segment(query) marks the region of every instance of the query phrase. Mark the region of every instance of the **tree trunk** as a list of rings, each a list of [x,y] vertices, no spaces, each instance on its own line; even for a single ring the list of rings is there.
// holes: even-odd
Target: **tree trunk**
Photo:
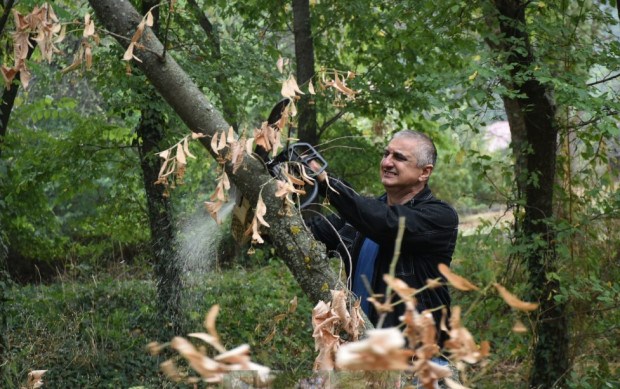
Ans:
[[[7,328],[7,321],[8,313],[7,311],[10,291],[11,279],[8,272],[7,259],[8,250],[4,240],[4,235],[0,231],[0,361],[8,361],[8,344],[9,346],[8,336],[9,332]],[[0,363],[0,382],[4,382],[8,377],[9,364]]]
[[[142,117],[137,129],[139,154],[147,201],[147,207],[151,233],[152,253],[155,263],[155,276],[157,283],[158,308],[165,322],[171,324],[173,334],[179,335],[183,333],[183,317],[181,311],[181,293],[182,289],[181,270],[175,256],[174,231],[172,215],[168,198],[164,196],[164,187],[160,185],[155,185],[161,165],[161,159],[155,154],[161,151],[159,147],[165,135],[165,121],[163,115],[154,109],[143,109],[141,113]],[[155,94],[154,98],[159,98]]]
[[[151,236],[151,249],[155,267],[154,271],[157,287],[158,308],[162,319],[166,325],[165,330],[170,329],[173,335],[183,334],[183,318],[181,308],[181,297],[182,287],[181,270],[176,258],[175,253],[173,218],[168,198],[164,196],[164,188],[154,184],[158,179],[159,171],[161,167],[161,159],[155,154],[162,151],[160,147],[165,137],[166,127],[165,117],[161,112],[149,107],[156,106],[160,97],[151,90],[150,86],[145,86],[144,94],[149,96],[153,104],[147,104],[147,108],[141,109],[141,119],[136,130],[138,138],[138,149],[146,196]],[[152,12],[154,21],[153,29],[156,34],[159,29],[159,7],[155,7]],[[142,9],[144,13],[160,2],[158,1],[142,1]]]
[[[232,164],[226,163],[225,169],[233,183],[252,204],[256,204],[262,187],[262,197],[267,207],[265,219],[270,225],[269,233],[278,254],[285,262],[305,293],[314,301],[331,299],[329,289],[343,288],[326,259],[324,247],[309,236],[298,212],[291,217],[282,217],[277,213],[283,209],[283,202],[275,196],[276,186],[263,165],[258,161],[246,156],[244,163],[247,169],[240,169],[232,175]],[[217,156],[210,146],[211,138],[227,129],[229,125],[171,56],[167,55],[162,58],[163,48],[161,43],[148,27],[139,41],[148,49],[133,51],[142,61],[136,64],[185,123],[191,131],[206,134],[200,141],[215,159]],[[122,37],[132,38],[141,17],[126,0],[89,0],[101,24],[110,31]],[[125,47],[130,41],[119,37],[118,42]]]
[[[6,135],[9,121],[14,103],[21,84],[17,81],[21,78],[19,71],[15,76],[8,89],[3,89],[3,91],[0,103],[0,156],[1,158],[3,140]],[[30,39],[26,59],[27,61],[31,57],[37,44],[36,40]],[[7,9],[5,13],[9,12],[11,9]]]
[[[537,388],[561,387],[569,366],[568,359],[568,321],[565,315],[565,305],[556,303],[554,297],[560,290],[559,280],[547,280],[547,273],[557,271],[558,266],[552,221],[557,141],[557,126],[555,118],[556,110],[551,97],[552,89],[533,78],[524,78],[524,74],[534,65],[534,55],[525,26],[525,2],[518,0],[498,0],[494,3],[499,14],[497,19],[501,31],[505,38],[504,49],[508,54],[506,62],[514,67],[511,71],[512,82],[525,97],[517,100],[519,105],[506,114],[521,116],[525,125],[526,139],[531,151],[525,156],[528,176],[525,189],[526,203],[525,215],[521,237],[530,247],[526,255],[532,296],[540,301],[541,305],[535,331],[534,360],[533,367],[530,373],[530,386]]]
[[[313,39],[311,30],[309,0],[293,0],[293,19],[296,63],[297,69],[297,80],[300,85],[309,82],[313,78],[315,71]],[[316,145],[319,140],[317,134],[317,121],[316,107],[310,94],[301,95],[298,105],[299,118],[298,121],[298,137],[302,142],[306,142],[312,145]]]

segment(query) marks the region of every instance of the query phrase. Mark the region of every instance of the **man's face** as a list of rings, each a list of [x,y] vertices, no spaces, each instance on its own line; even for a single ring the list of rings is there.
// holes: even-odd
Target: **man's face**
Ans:
[[[380,166],[380,174],[383,186],[387,189],[398,189],[402,190],[415,189],[419,189],[423,187],[429,176],[432,171],[432,164],[421,168],[417,166],[418,161],[413,152],[417,147],[417,140],[404,137],[400,137],[392,140],[386,148]]]

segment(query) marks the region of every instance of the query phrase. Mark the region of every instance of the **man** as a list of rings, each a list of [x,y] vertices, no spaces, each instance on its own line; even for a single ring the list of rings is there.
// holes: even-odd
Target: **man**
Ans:
[[[364,281],[365,277],[374,294],[386,293],[386,286],[382,276],[388,273],[393,258],[400,217],[405,217],[405,228],[399,257],[396,266],[395,276],[416,289],[422,288],[427,280],[442,277],[437,268],[439,263],[450,264],[457,238],[458,217],[454,209],[446,203],[433,197],[427,184],[435,166],[437,154],[434,144],[428,136],[414,130],[404,130],[396,133],[384,152],[380,167],[380,177],[386,193],[378,199],[361,196],[344,182],[323,172],[317,176],[322,192],[338,212],[325,218],[316,218],[308,224],[316,238],[326,244],[328,250],[339,250],[347,272],[352,278],[352,291],[362,299],[362,308],[372,323],[376,325],[379,317],[373,306],[366,301],[369,293]],[[416,295],[419,311],[444,306],[449,309],[450,298],[447,286],[434,289],[427,289]],[[386,318],[383,327],[397,326],[404,311],[404,304],[399,304]],[[442,311],[437,309],[433,314],[440,336],[438,340],[440,347],[448,334],[439,330]],[[318,172],[318,164],[310,163],[313,169]]]

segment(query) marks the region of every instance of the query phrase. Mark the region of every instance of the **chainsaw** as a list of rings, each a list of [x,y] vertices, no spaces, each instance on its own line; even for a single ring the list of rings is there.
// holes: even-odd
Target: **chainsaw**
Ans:
[[[319,188],[315,178],[319,174],[325,170],[328,164],[318,151],[310,144],[303,142],[297,142],[286,146],[280,153],[273,157],[260,145],[255,146],[254,153],[262,159],[270,174],[277,179],[287,180],[286,175],[300,177],[304,177],[312,182],[303,187],[304,194],[299,194],[294,200],[299,209],[304,209],[314,202],[318,194]],[[236,241],[240,244],[246,243],[250,239],[245,233],[250,225],[253,215],[250,202],[237,191],[231,224],[231,233]],[[272,110],[267,121],[268,125],[275,126],[280,120],[285,109],[290,103],[290,99],[286,98],[277,103]],[[319,171],[314,171],[309,167],[309,163],[314,160],[320,165]],[[308,186],[312,187],[308,192]]]

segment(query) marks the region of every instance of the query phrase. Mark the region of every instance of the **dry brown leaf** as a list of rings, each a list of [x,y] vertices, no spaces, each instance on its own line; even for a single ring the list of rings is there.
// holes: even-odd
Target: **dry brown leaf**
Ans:
[[[189,148],[189,138],[190,137],[186,136],[183,141],[183,150],[187,157],[189,157],[195,159],[196,157],[192,154],[190,153]]]
[[[444,346],[451,354],[455,361],[463,361],[470,364],[473,364],[478,362],[489,354],[490,348],[490,344],[485,341],[481,343],[480,347],[477,346],[471,333],[464,327],[460,326],[460,318],[461,310],[459,306],[455,306],[452,310],[450,320],[451,329],[449,333],[450,338],[444,342]]]
[[[520,300],[515,296],[511,294],[508,290],[496,282],[494,285],[496,289],[497,289],[501,296],[508,305],[514,308],[525,311],[532,311],[537,309],[539,305],[538,303],[526,302]]]
[[[43,386],[44,382],[41,378],[43,374],[47,372],[47,370],[34,370],[28,373],[28,388],[30,389],[39,388]]]
[[[298,305],[298,301],[296,296],[289,302],[290,306],[288,310],[288,314],[295,312]]]
[[[210,216],[215,220],[217,225],[221,225],[221,220],[219,219],[218,214],[219,210],[221,209],[223,205],[223,201],[220,201],[216,202],[204,202],[205,207]]]
[[[255,215],[252,220],[250,227],[246,230],[245,234],[247,235],[251,235],[252,241],[260,244],[264,243],[264,241],[261,236],[259,230],[258,221],[256,215]]]
[[[206,356],[197,350],[190,342],[183,338],[177,336],[172,339],[170,346],[185,358],[189,363],[191,367],[203,377],[212,377],[215,372],[221,372],[222,369],[219,363]]]
[[[290,199],[289,194],[300,194],[302,195],[306,193],[303,189],[296,189],[290,182],[286,182],[281,180],[276,180],[276,184],[278,188],[275,194],[276,197],[282,198],[288,201],[293,204],[294,202]]]
[[[392,327],[393,328],[368,330],[366,338],[360,341],[347,343],[341,346],[336,355],[336,367],[341,369],[354,370],[404,370],[410,368],[409,362],[413,354],[412,350],[404,349],[405,344],[405,340],[400,330],[396,328]]]
[[[350,320],[351,320],[349,312],[347,311],[346,300],[346,294],[345,290],[331,290],[332,298],[332,308],[340,320],[341,324],[344,328],[348,327]]]
[[[211,148],[217,156],[218,154],[219,156],[219,152],[217,144],[218,144],[218,137],[217,132],[214,136],[213,134],[210,144]]]
[[[227,174],[224,170],[220,179],[222,183],[224,190],[230,190],[230,182]]]
[[[277,315],[273,318],[276,323],[277,323],[281,320],[287,317],[288,314],[281,314]]]
[[[167,346],[168,345],[159,343],[159,342],[154,341],[147,344],[147,349],[151,355],[155,356],[160,354],[160,353],[163,349],[167,347]]]
[[[223,187],[223,183],[220,179],[220,181],[216,187],[216,188],[210,199],[210,200],[215,201],[226,202],[226,195]]]
[[[250,351],[250,347],[247,343],[242,345],[228,351],[222,353],[214,357],[214,360],[229,363],[246,363],[250,361],[249,355]]]
[[[1,68],[2,74],[5,81],[6,87],[8,89],[10,88],[10,84],[11,84],[15,76],[18,72],[17,70],[13,68],[9,68],[3,65]]]
[[[170,379],[175,382],[179,382],[184,379],[185,375],[181,374],[176,367],[176,366],[172,360],[166,360],[160,364],[160,367],[166,376]]]
[[[449,389],[470,389],[467,387],[462,385],[451,379],[447,377],[444,379],[444,383],[448,386]]]
[[[294,98],[295,94],[295,91],[289,81],[290,79],[289,77],[282,85],[281,90],[281,94],[283,97],[290,98]]]
[[[456,288],[460,290],[466,291],[473,290],[480,290],[477,286],[474,285],[464,278],[451,272],[450,268],[443,263],[438,264],[438,269],[443,276]]]
[[[219,340],[219,336],[217,332],[215,324],[218,313],[220,308],[219,304],[214,304],[210,309],[208,313],[205,318],[204,326],[208,333],[214,337]]]
[[[187,336],[199,339],[214,347],[218,352],[222,353],[226,352],[226,349],[221,344],[219,338],[218,338],[206,333],[191,333]]]
[[[289,78],[291,85],[294,91],[299,94],[304,94],[300,89],[295,79],[292,74],[291,74]]]
[[[26,69],[25,68],[20,70],[20,81],[25,90],[26,88],[27,90],[29,83],[29,81],[31,77],[30,72]]]
[[[305,184],[304,181],[285,171],[284,173],[288,180],[289,179],[294,185],[298,185],[302,186]]]
[[[253,156],[253,149],[254,139],[253,137],[246,139],[245,148],[246,155]]]
[[[187,161],[186,162],[186,157],[182,147],[180,144],[177,144],[176,157],[176,159],[179,165],[186,165]]]
[[[279,73],[283,73],[284,60],[282,56],[280,54],[276,63],[277,68],[279,72]]]
[[[523,334],[521,333],[525,333],[528,331],[527,328],[522,321],[518,320],[514,323],[514,324],[511,330],[516,333]]]
[[[268,336],[262,343],[262,344],[266,344],[270,342],[275,336],[277,332],[277,330],[275,327],[270,334]]]
[[[366,301],[370,302],[379,313],[387,312],[391,312],[393,311],[393,307],[388,300],[388,302],[383,302],[379,301],[376,297],[368,297]]]
[[[350,97],[354,97],[357,92],[347,87],[346,86],[343,81],[340,80],[340,76],[337,72],[335,73],[334,84],[335,88]]]
[[[400,279],[395,277],[392,277],[388,274],[384,274],[383,279],[389,287],[390,286],[399,296],[399,297],[405,301],[413,301],[414,297],[412,296],[418,292],[415,288],[411,288],[407,283]]]
[[[138,24],[137,29],[132,38],[131,43],[135,43],[139,40],[143,33],[145,28],[145,21],[143,20]]]
[[[128,61],[132,59],[134,57],[133,52],[135,46],[135,42],[131,42],[125,52],[122,59]]]
[[[267,211],[267,209],[260,193],[259,196],[256,208],[255,215],[259,222],[263,225],[267,227],[271,227],[270,226],[263,218]]]
[[[217,146],[218,151],[221,150],[223,150],[226,146],[226,141],[227,137],[226,135],[226,131],[222,131],[222,132],[220,136],[219,142]]]
[[[90,46],[87,45],[85,49],[86,64],[87,70],[91,70],[92,64],[92,51],[90,47]],[[51,53],[50,56],[49,60],[51,61]]]
[[[309,81],[308,88],[309,93],[312,95],[316,95],[314,87],[312,81]]]
[[[145,22],[147,26],[152,27],[154,24],[154,19],[151,11],[149,10],[146,15],[145,20],[146,20]]]

